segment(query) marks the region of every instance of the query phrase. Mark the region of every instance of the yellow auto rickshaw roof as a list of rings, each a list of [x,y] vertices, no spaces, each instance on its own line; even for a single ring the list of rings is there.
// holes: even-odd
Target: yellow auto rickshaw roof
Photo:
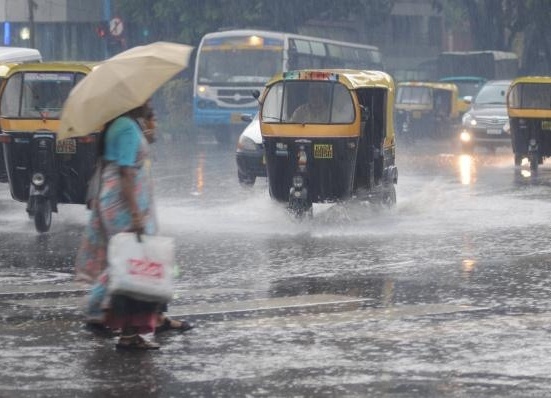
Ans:
[[[295,70],[277,74],[266,84],[269,86],[279,81],[288,80],[331,80],[340,82],[348,88],[352,90],[364,87],[382,87],[394,89],[394,81],[390,75],[382,71],[366,70],[344,69],[304,69],[302,70]]]
[[[3,76],[7,77],[18,72],[65,72],[81,72],[86,74],[90,72],[97,63],[91,62],[38,62],[36,63],[4,64],[0,66],[0,76],[2,76],[2,67],[6,67],[8,69]]]
[[[426,87],[436,89],[451,91],[458,91],[457,85],[453,83],[438,82],[422,81],[404,81],[397,84],[398,87],[405,87],[403,86],[412,87]]]
[[[530,84],[536,83],[547,84],[551,84],[551,76],[523,76],[515,79],[511,82],[510,87],[512,87],[517,84],[528,83],[532,83]]]

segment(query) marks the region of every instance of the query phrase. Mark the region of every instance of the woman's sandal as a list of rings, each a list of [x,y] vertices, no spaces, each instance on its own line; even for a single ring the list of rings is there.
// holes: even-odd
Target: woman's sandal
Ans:
[[[178,331],[183,332],[193,329],[194,327],[193,325],[184,320],[172,320],[168,317],[165,317],[163,321],[160,325],[155,328],[155,333],[160,333],[165,332],[170,330],[174,330]],[[180,324],[179,326],[175,326],[171,323],[174,322],[179,322]]]
[[[137,335],[125,336],[120,336],[118,341],[116,345],[116,349],[129,350],[156,350],[160,348],[160,345],[157,343],[145,340],[144,338],[136,334]]]

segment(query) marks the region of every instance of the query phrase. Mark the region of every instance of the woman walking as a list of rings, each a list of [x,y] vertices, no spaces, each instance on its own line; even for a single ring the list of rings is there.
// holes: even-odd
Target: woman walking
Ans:
[[[159,349],[159,344],[145,339],[140,335],[154,332],[157,322],[160,303],[152,303],[134,299],[124,295],[107,295],[107,246],[110,238],[120,232],[133,232],[153,235],[156,231],[150,174],[147,168],[149,153],[148,143],[138,123],[139,118],[146,117],[151,111],[149,102],[124,114],[109,122],[102,135],[103,161],[99,194],[92,207],[92,213],[76,258],[77,279],[93,283],[88,305],[88,321],[106,325],[113,330],[120,329],[121,333],[117,345],[118,349]]]

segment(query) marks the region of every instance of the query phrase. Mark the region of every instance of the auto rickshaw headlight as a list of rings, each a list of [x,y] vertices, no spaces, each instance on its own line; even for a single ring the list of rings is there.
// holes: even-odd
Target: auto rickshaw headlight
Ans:
[[[466,143],[471,141],[471,135],[468,131],[464,130],[460,133],[460,139],[461,141]]]
[[[294,176],[293,179],[293,187],[299,189],[303,187],[303,182],[304,184],[303,177],[301,176]]]
[[[503,131],[508,134],[510,134],[510,124],[508,120],[503,127]]]
[[[39,187],[43,185],[45,181],[45,176],[41,173],[34,173],[31,180],[33,185]]]

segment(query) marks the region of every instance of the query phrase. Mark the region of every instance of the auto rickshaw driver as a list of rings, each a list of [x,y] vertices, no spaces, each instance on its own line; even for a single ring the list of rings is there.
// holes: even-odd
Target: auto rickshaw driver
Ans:
[[[308,101],[296,108],[291,117],[291,122],[308,123],[329,123],[329,106],[330,99],[328,96],[329,94],[325,85],[313,83],[308,84]]]

